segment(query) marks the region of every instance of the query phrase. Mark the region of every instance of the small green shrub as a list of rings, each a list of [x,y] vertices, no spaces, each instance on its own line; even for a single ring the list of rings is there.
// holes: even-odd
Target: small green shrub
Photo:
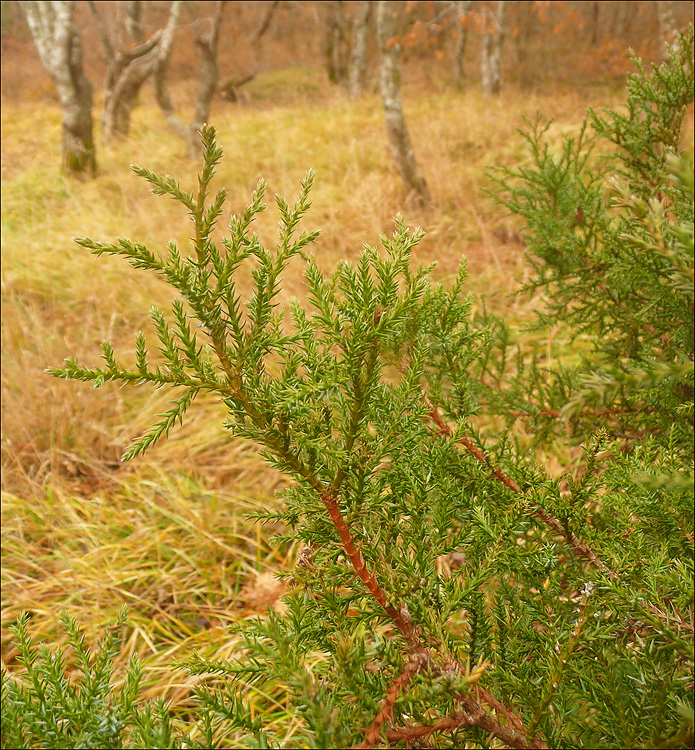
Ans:
[[[84,636],[74,619],[63,613],[60,619],[69,636],[71,660],[62,649],[50,649],[43,643],[36,649],[28,632],[29,615],[23,614],[10,629],[17,639],[20,653],[18,659],[26,671],[23,677],[11,676],[2,668],[2,705],[1,728],[3,748],[121,748],[125,746],[141,748],[163,748],[182,747],[173,734],[167,706],[160,700],[153,704],[137,705],[142,674],[137,654],[130,660],[122,686],[115,691],[112,686],[113,660],[120,652],[120,636],[126,623],[126,611],[123,607],[116,621],[107,627],[104,637],[92,649],[86,645]]]
[[[666,435],[688,456],[692,450],[693,266],[693,158],[678,151],[687,106],[693,103],[692,29],[673,50],[671,59],[647,75],[637,59],[638,72],[629,76],[626,112],[589,113],[577,138],[566,138],[558,154],[544,139],[547,128],[538,117],[525,135],[530,161],[517,169],[502,169],[492,172],[497,185],[496,198],[514,214],[525,219],[528,256],[533,272],[521,292],[543,292],[544,303],[539,312],[540,327],[562,324],[573,340],[590,338],[591,347],[582,347],[583,361],[576,368],[537,372],[537,358],[526,361],[502,387],[503,395],[487,392],[489,406],[496,402],[502,413],[517,415],[520,409],[544,437],[561,410],[584,440],[601,425],[615,434]],[[503,321],[496,321],[498,335],[486,361],[487,378],[514,361]]]
[[[428,268],[411,269],[411,253],[423,232],[408,230],[399,216],[394,235],[327,276],[306,252],[318,233],[296,231],[309,206],[310,173],[294,206],[275,198],[281,218],[277,245],[268,250],[249,228],[264,207],[262,182],[245,213],[229,221],[229,236],[217,243],[212,236],[226,197],[223,190],[208,200],[210,182],[222,154],[212,127],[203,128],[204,165],[195,194],[139,166],[134,171],[187,209],[195,226],[190,256],[170,242],[165,256],[123,238],[115,244],[79,239],[92,253],[121,255],[136,268],[159,273],[179,292],[169,317],[153,308],[158,353],[138,334],[135,363],[122,364],[104,341],[102,367],[85,367],[70,359],[52,374],[101,385],[107,381],[173,388],[178,395],[171,408],[123,457],[134,458],[166,435],[200,393],[214,393],[227,406],[229,433],[261,445],[268,462],[295,479],[277,516],[258,510],[258,518],[280,520],[287,531],[277,540],[300,548],[283,612],[241,626],[243,656],[220,662],[194,655],[180,666],[208,680],[197,692],[204,746],[300,747],[407,746],[420,742],[439,747],[687,747],[693,742],[692,462],[693,292],[692,176],[676,149],[680,114],[692,96],[692,29],[666,64],[649,76],[640,71],[631,81],[628,115],[593,116],[594,137],[618,144],[613,159],[594,169],[581,139],[568,140],[558,156],[541,145],[542,128],[528,136],[533,166],[499,176],[511,210],[526,218],[537,277],[531,285],[549,291],[546,323],[562,322],[598,342],[583,368],[561,373],[518,359],[516,370],[506,364],[503,327],[471,322],[471,297],[465,294],[465,264],[450,287],[431,283]],[[569,419],[585,445],[585,459],[575,473],[555,479],[514,443],[510,428],[484,442],[471,421],[516,409],[535,417],[539,431]],[[277,303],[284,271],[290,261],[304,262],[307,306],[293,299],[286,311]],[[36,696],[13,689],[3,701],[20,717],[19,702],[38,703],[46,681],[33,683]],[[253,292],[243,300],[235,282],[241,265],[252,264]],[[618,204],[607,197],[610,177],[617,178]],[[61,682],[45,653],[47,681]],[[266,710],[252,714],[249,695]],[[286,715],[282,727],[275,719],[279,704]]]

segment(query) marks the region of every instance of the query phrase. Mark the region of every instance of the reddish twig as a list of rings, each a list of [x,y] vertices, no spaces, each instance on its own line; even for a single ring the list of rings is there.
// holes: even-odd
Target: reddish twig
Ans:
[[[550,527],[555,533],[564,538],[577,556],[586,559],[604,573],[614,580],[618,578],[617,574],[602,562],[598,556],[579,538],[570,531],[564,528],[560,521],[539,507],[532,510],[532,515]],[[480,462],[488,466],[496,479],[514,492],[520,492],[520,486],[499,468],[492,465],[481,450],[470,440],[461,435],[457,440]],[[452,437],[452,430],[442,419],[435,408],[425,395],[425,401],[430,411],[430,417],[438,427],[441,434],[447,437]]]
[[[575,536],[572,532],[565,529],[559,521],[541,508],[536,508],[532,514],[554,530],[556,534],[563,537],[565,540],[574,551],[577,556],[586,559],[605,574],[614,580],[618,580],[618,575],[613,571],[579,538]]]
[[[383,701],[380,709],[369,728],[365,730],[365,740],[360,744],[355,746],[355,750],[366,750],[380,744],[382,740],[381,733],[383,725],[392,719],[394,706],[399,694],[405,690],[414,675],[427,660],[423,653],[413,655],[402,673],[397,677]]]
[[[588,410],[589,416],[614,416],[626,414],[633,414],[647,412],[652,413],[657,410],[648,406],[641,409],[622,408],[604,409]],[[559,418],[561,414],[559,410],[548,409],[537,412],[537,416],[549,418]],[[533,413],[521,411],[504,412],[516,418],[530,418],[534,416]]]
[[[470,726],[476,726],[491,734],[509,746],[520,750],[543,749],[547,747],[543,741],[534,737],[532,741],[528,740],[525,732],[519,731],[514,727],[523,726],[521,720],[485,691],[487,697],[493,700],[495,704],[501,708],[504,715],[509,717],[508,719],[512,725],[511,727],[504,726],[492,716],[486,713],[477,701],[467,694],[462,692],[456,695],[457,700],[461,702],[464,709],[462,714],[466,716]]]
[[[378,583],[373,573],[368,570],[365,562],[355,545],[348,527],[339,510],[337,498],[328,491],[324,490],[319,493],[340,536],[343,548],[357,574],[370,592],[394,623],[405,639],[414,654],[409,666],[394,684],[384,700],[382,708],[369,729],[369,734],[361,746],[367,747],[379,745],[382,740],[380,733],[384,723],[390,716],[399,693],[406,688],[416,670],[424,664],[428,664],[435,672],[441,672],[441,668],[434,664],[430,656],[423,647],[410,618],[404,608],[398,609],[389,603],[383,590]],[[539,740],[530,745],[522,734],[514,729],[501,725],[495,718],[485,713],[479,703],[465,693],[460,693],[455,697],[464,705],[466,720],[471,726],[478,726],[514,748],[526,749],[546,747]],[[520,720],[490,696],[495,708],[501,707],[500,711],[514,727],[522,726]]]
[[[364,741],[355,748],[378,747],[385,739],[390,743],[402,739],[407,741],[461,726],[474,726],[482,729],[500,740],[510,747],[525,750],[545,749],[546,745],[539,739],[528,740],[526,730],[522,720],[481,686],[476,686],[478,696],[506,719],[508,726],[504,726],[494,717],[485,712],[480,703],[463,690],[453,693],[454,699],[463,706],[464,711],[436,722],[431,726],[420,726],[398,729],[382,733],[383,725],[392,718],[394,706],[399,694],[405,691],[413,676],[421,666],[427,665],[435,676],[444,674],[444,669],[434,663],[429,655],[424,652],[413,657],[402,674],[397,678],[384,699],[380,710],[366,733]],[[455,670],[463,673],[463,666],[454,661],[450,666]]]
[[[420,725],[409,727],[395,728],[386,732],[385,735],[387,741],[392,744],[402,741],[407,742],[430,736],[434,733],[460,727],[471,726],[469,718],[467,715],[461,712],[456,712],[453,716],[440,719],[430,726]]]
[[[464,711],[457,712],[451,716],[440,719],[430,726],[418,725],[411,727],[394,728],[385,732],[385,738],[389,743],[406,742],[430,736],[434,733],[458,728],[476,726],[488,732],[504,742],[507,746],[521,750],[540,750],[547,747],[541,740],[530,742],[521,734],[507,727],[502,726],[480,708],[473,699],[469,699],[472,706],[466,706]]]
[[[355,570],[357,574],[370,592],[394,623],[403,636],[413,652],[423,653],[424,649],[405,607],[398,609],[389,603],[383,590],[380,586],[372,572],[368,570],[365,562],[362,556],[355,546],[351,533],[340,512],[337,499],[334,495],[325,490],[320,493],[322,501],[329,512],[331,519],[339,534],[343,548]]]
[[[515,714],[480,685],[476,685],[476,690],[478,699],[486,703],[505,718],[510,726],[525,735],[526,731],[523,721]]]

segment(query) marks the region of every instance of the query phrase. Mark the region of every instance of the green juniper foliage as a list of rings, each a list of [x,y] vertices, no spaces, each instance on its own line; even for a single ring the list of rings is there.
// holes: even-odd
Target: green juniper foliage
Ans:
[[[92,649],[86,645],[84,635],[73,618],[66,614],[60,616],[67,633],[73,656],[70,660],[62,649],[49,649],[44,643],[35,648],[28,631],[29,616],[24,613],[10,629],[17,639],[20,653],[18,660],[27,670],[21,679],[9,676],[3,667],[2,674],[2,748],[34,747],[51,748],[120,748],[125,746],[143,748],[160,748],[181,747],[173,733],[167,705],[162,701],[142,706],[135,704],[139,697],[142,673],[137,654],[130,661],[123,684],[115,691],[112,686],[113,660],[120,652],[122,631],[126,623],[126,610],[124,606],[115,622],[108,627],[103,638]]]
[[[571,419],[578,435],[584,440],[601,425],[617,434],[651,433],[674,439],[687,454],[692,447],[693,379],[693,156],[679,152],[686,106],[693,103],[693,31],[691,27],[672,49],[670,59],[646,75],[641,61],[634,59],[639,72],[629,76],[626,112],[589,113],[577,137],[565,139],[558,153],[544,139],[548,128],[539,116],[524,135],[530,159],[523,167],[494,170],[497,200],[526,221],[527,256],[534,272],[521,292],[543,291],[545,303],[539,312],[540,327],[562,323],[574,340],[590,337],[592,349],[584,348],[584,360],[578,367],[538,372],[538,361],[519,362],[514,382],[509,377],[503,388],[482,397],[513,417],[522,411],[543,439],[556,420],[558,410]],[[500,333],[485,362],[488,377],[502,368],[514,369],[508,333],[503,322],[495,322]]]
[[[194,654],[179,666],[206,679],[197,690],[198,726],[188,735],[206,747],[283,747],[410,746],[421,741],[437,747],[686,747],[693,741],[692,442],[693,273],[692,178],[671,131],[692,95],[692,30],[667,63],[650,76],[641,71],[630,81],[628,116],[593,116],[594,140],[614,140],[622,150],[596,168],[580,142],[568,140],[558,156],[541,144],[542,128],[528,136],[535,166],[501,176],[510,209],[526,218],[540,288],[552,289],[546,322],[564,321],[598,342],[583,371],[554,373],[520,355],[508,389],[507,328],[472,323],[464,264],[449,287],[431,283],[428,268],[411,269],[411,253],[423,232],[408,230],[397,216],[395,234],[327,276],[307,250],[318,234],[296,231],[309,206],[310,172],[293,207],[276,198],[281,220],[277,245],[268,250],[249,227],[264,207],[262,182],[243,216],[231,217],[227,239],[212,239],[225,199],[223,190],[209,199],[210,182],[222,154],[212,127],[202,128],[204,166],[195,195],[139,166],[134,171],[187,209],[196,227],[190,256],[171,243],[164,257],[135,242],[78,240],[95,254],[121,255],[136,268],[161,274],[180,293],[169,315],[153,309],[158,355],[139,333],[134,364],[119,363],[109,343],[103,343],[104,366],[89,368],[70,360],[52,374],[102,385],[105,381],[171,387],[177,395],[171,409],[124,454],[132,459],[164,437],[200,392],[217,394],[227,407],[229,432],[260,445],[268,462],[295,479],[277,516],[286,530],[278,541],[300,548],[283,611],[239,626],[244,651],[237,660],[217,661]],[[543,409],[565,410],[553,420],[571,419],[584,444],[584,461],[569,475],[555,479],[527,453],[516,449],[510,428],[484,442],[470,420],[518,409],[543,422]],[[293,301],[285,311],[276,300],[290,261],[303,262],[308,304]],[[253,264],[253,291],[244,299],[235,284],[242,264]],[[274,721],[280,704],[292,721]],[[266,710],[252,714],[248,696]]]

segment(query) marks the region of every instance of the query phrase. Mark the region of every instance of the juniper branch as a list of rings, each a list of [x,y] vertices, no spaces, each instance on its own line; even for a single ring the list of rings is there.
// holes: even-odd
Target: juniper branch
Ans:
[[[550,527],[554,532],[565,540],[575,555],[589,561],[603,573],[613,580],[618,580],[618,575],[602,562],[598,556],[579,538],[570,531],[557,519],[540,507],[536,507],[531,514]],[[464,436],[458,436],[457,440],[481,463],[490,467],[493,477],[517,494],[521,491],[519,485],[498,467],[492,466],[482,451],[469,439]],[[442,419],[430,401],[425,395],[424,400],[430,411],[430,416],[439,429],[441,436],[451,437],[453,433],[451,429]]]

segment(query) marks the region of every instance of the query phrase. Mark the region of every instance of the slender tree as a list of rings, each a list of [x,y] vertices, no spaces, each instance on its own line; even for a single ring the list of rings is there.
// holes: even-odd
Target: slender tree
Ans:
[[[595,46],[598,44],[600,32],[600,5],[598,0],[593,0],[592,7],[592,15],[591,38],[591,46]]]
[[[131,112],[136,103],[140,89],[152,74],[161,58],[163,45],[167,45],[170,50],[175,28],[175,21],[164,30],[159,30],[143,43],[142,15],[140,2],[126,2],[125,26],[132,42],[141,42],[131,49],[118,49],[97,8],[97,4],[91,0],[88,4],[100,35],[108,67],[104,88],[104,105],[102,120],[105,136],[127,136],[129,132]],[[179,11],[173,2],[170,9],[170,18]]]
[[[53,0],[55,1],[27,1],[19,4],[25,16],[43,66],[55,82],[63,111],[62,152],[62,167],[69,173],[96,174],[96,159],[93,132],[92,105],[92,86],[83,69],[81,39],[73,21],[74,2]]]
[[[171,47],[173,43],[173,34],[181,3],[173,2],[169,23],[164,33],[160,48],[160,53],[153,74],[153,80],[156,98],[171,130],[183,139],[187,145],[189,155],[193,158],[199,151],[198,132],[209,118],[212,99],[217,88],[218,76],[217,55],[219,32],[225,5],[224,0],[216,0],[214,17],[210,21],[208,33],[203,31],[202,19],[195,19],[196,43],[201,56],[201,65],[200,82],[192,123],[188,126],[177,114],[166,85],[166,76]],[[171,34],[166,35],[171,26]]]
[[[138,44],[144,42],[143,6],[141,0],[128,0],[125,4],[125,25],[131,38]]]
[[[366,80],[368,57],[368,48],[370,24],[372,17],[373,4],[368,0],[361,0],[356,6],[352,30],[352,46],[350,59],[349,80],[349,92],[351,97],[355,98],[363,92]]]
[[[457,16],[457,21],[459,25],[459,35],[455,55],[454,82],[455,88],[459,90],[463,87],[464,79],[464,58],[468,35],[467,19],[472,5],[472,0],[457,0],[456,4]]]
[[[348,75],[347,54],[347,40],[345,10],[343,0],[326,0],[320,3],[322,9],[323,43],[323,51],[328,78],[330,82],[339,84],[346,81]]]
[[[500,75],[501,59],[504,41],[504,16],[505,4],[504,0],[498,0],[495,15],[486,7],[485,27],[482,50],[482,88],[484,96],[498,95],[500,90]]]
[[[630,25],[633,8],[633,3],[629,0],[625,0],[621,3],[615,3],[615,5],[620,6],[616,9],[615,20],[615,29],[614,33],[617,38],[623,38]]]
[[[248,44],[252,52],[253,58],[252,66],[245,72],[232,78],[226,80],[220,87],[220,94],[223,99],[234,102],[238,101],[238,89],[243,85],[254,79],[259,70],[262,53],[262,39],[270,27],[273,16],[279,4],[279,0],[274,0],[265,4],[265,9],[260,22],[253,33],[248,39]]]
[[[418,201],[423,204],[431,202],[429,190],[415,158],[414,152],[403,113],[401,91],[400,53],[401,45],[397,35],[397,20],[400,20],[404,3],[400,0],[397,2],[381,0],[377,4],[377,22],[380,51],[380,86],[389,141],[396,166],[406,186],[413,191]]]

